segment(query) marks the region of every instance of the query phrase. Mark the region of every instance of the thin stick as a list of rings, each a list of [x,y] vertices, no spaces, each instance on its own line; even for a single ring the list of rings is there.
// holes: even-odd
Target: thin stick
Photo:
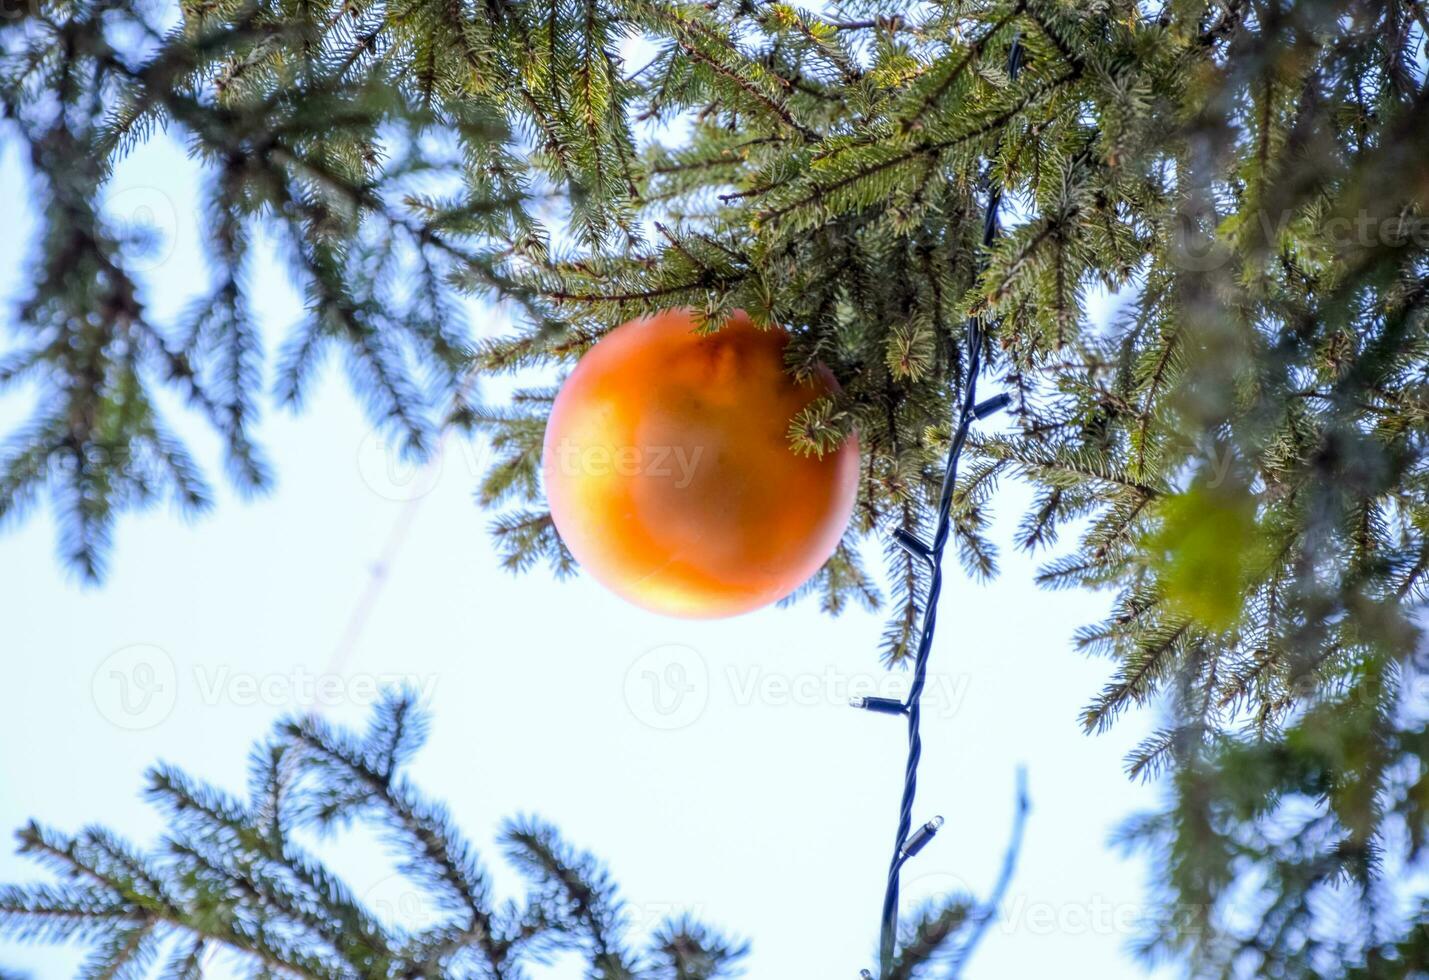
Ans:
[[[1027,775],[1024,767],[1019,767],[1017,773],[1017,798],[1011,834],[1005,851],[1001,870],[992,892],[972,919],[972,930],[947,972],[947,980],[956,980],[978,946],[992,922],[999,915],[1015,872],[1023,842],[1027,817],[1030,810],[1030,801],[1027,784]]]

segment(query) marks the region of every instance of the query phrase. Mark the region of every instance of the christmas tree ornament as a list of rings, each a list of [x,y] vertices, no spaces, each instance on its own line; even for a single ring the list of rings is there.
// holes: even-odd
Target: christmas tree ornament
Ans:
[[[683,617],[710,618],[742,614],[786,597],[813,575],[836,549],[850,518],[857,491],[860,454],[855,436],[823,456],[798,454],[789,446],[788,426],[801,409],[838,388],[831,374],[822,368],[812,380],[796,381],[784,367],[788,334],[779,327],[757,327],[743,311],[737,311],[715,332],[699,333],[700,320],[692,310],[677,309],[622,324],[588,351],[564,383],[550,413],[543,452],[545,488],[555,526],[581,566],[598,581],[627,600],[654,611]]]

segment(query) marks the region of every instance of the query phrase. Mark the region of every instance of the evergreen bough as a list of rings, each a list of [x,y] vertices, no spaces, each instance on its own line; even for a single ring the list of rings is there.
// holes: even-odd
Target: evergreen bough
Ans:
[[[0,888],[0,930],[27,940],[83,942],[95,948],[81,976],[115,978],[150,976],[159,964],[166,978],[197,978],[216,963],[237,968],[243,976],[317,979],[526,978],[529,966],[568,952],[578,954],[599,980],[711,980],[731,976],[748,948],[687,916],[674,916],[646,936],[629,936],[629,912],[600,862],[566,843],[552,826],[531,817],[508,821],[501,834],[501,849],[530,885],[522,901],[497,901],[478,853],[452,824],[444,807],[425,798],[401,770],[425,737],[426,722],[408,695],[388,696],[362,737],[310,717],[285,720],[251,754],[248,798],[240,800],[164,764],[150,770],[146,795],[164,814],[169,828],[161,846],[146,854],[97,825],[73,837],[32,823],[19,833],[20,849],[60,875],[63,884]],[[429,926],[385,920],[316,856],[304,837],[329,836],[355,824],[370,826],[391,846],[406,887],[433,921]]]
[[[19,832],[20,851],[51,869],[62,883],[0,887],[0,934],[28,941],[84,943],[94,948],[79,976],[110,978],[197,978],[216,965],[253,977],[325,980],[517,980],[565,955],[579,957],[590,980],[718,980],[739,975],[749,947],[686,914],[674,914],[644,933],[601,862],[566,842],[552,825],[530,816],[507,821],[499,837],[503,854],[528,883],[522,900],[498,901],[479,853],[452,823],[446,808],[422,794],[403,770],[425,739],[428,721],[409,691],[393,691],[382,699],[365,734],[352,733],[309,715],[284,720],[250,754],[248,796],[240,799],[162,763],[150,771],[145,795],[165,816],[168,830],[158,847],[143,852],[99,825],[73,836],[31,823]],[[1016,840],[1002,881],[988,904],[956,893],[926,903],[905,927],[889,980],[913,980],[967,961],[1007,887]],[[313,846],[360,825],[371,829],[390,847],[405,893],[431,922],[399,922],[352,889],[320,859]]]

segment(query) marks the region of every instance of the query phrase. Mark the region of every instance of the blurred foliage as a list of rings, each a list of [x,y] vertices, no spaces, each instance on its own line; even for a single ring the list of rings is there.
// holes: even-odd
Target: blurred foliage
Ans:
[[[1244,487],[1197,485],[1181,493],[1166,496],[1159,504],[1160,524],[1144,546],[1150,556],[1167,604],[1172,613],[1196,622],[1201,627],[1214,633],[1230,629],[1241,617],[1243,597],[1260,539],[1255,525],[1255,501]]]

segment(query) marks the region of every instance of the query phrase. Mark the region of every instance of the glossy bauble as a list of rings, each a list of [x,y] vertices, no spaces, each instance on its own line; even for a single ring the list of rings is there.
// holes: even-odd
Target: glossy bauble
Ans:
[[[783,352],[789,336],[781,328],[759,329],[740,311],[715,333],[698,335],[696,316],[690,310],[672,310],[623,324],[588,350],[562,387],[550,415],[542,461],[546,490],[555,525],[583,569],[615,593],[650,610],[686,617],[722,617],[752,610],[786,597],[815,573],[834,551],[848,523],[857,493],[859,453],[856,437],[824,456],[795,454],[788,442],[789,423],[806,405],[837,387],[830,373],[820,370],[818,379],[798,384],[785,370]]]

